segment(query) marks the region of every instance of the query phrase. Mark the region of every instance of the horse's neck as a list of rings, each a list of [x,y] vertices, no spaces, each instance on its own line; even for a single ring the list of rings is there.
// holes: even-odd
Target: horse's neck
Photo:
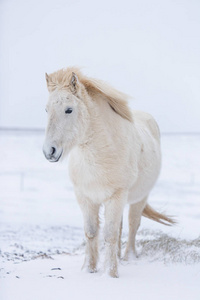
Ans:
[[[91,118],[89,127],[85,135],[83,143],[80,145],[82,149],[94,150],[95,155],[100,155],[105,152],[110,150],[113,146],[113,138],[118,131],[120,124],[124,120],[120,116],[115,113],[106,101],[106,100],[101,97],[95,99],[93,103],[92,107],[90,107],[90,112]]]

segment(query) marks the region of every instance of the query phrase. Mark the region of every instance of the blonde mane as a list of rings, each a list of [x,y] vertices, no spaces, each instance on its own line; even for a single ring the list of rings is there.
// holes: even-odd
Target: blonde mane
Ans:
[[[90,96],[95,100],[95,95],[99,94],[103,96],[115,112],[125,119],[131,122],[133,121],[132,114],[127,101],[129,97],[128,95],[121,92],[115,89],[103,81],[92,78],[85,76],[81,73],[80,69],[75,67],[68,67],[70,68],[60,70],[49,75],[51,79],[48,83],[48,87],[51,91],[57,88],[64,88],[69,87],[70,82],[72,74],[74,73],[77,75],[78,79],[84,86]]]

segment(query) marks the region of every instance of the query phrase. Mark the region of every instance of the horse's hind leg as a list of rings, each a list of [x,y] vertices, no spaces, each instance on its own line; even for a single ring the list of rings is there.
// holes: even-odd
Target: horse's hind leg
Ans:
[[[136,256],[135,241],[136,234],[138,229],[140,225],[141,218],[143,210],[146,204],[147,198],[146,196],[142,201],[139,202],[134,204],[130,204],[129,211],[129,233],[128,240],[123,260],[127,260],[129,259],[131,255]]]
[[[122,233],[123,221],[123,217],[122,215],[121,222],[119,230],[119,234],[118,245],[118,258],[121,258],[121,239]]]

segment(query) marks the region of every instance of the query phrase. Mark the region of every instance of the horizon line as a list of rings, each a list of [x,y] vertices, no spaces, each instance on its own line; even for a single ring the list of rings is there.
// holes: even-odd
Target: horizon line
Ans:
[[[45,128],[30,128],[14,127],[0,127],[0,131],[15,132],[36,132],[40,133],[45,132]],[[200,133],[200,132],[187,132],[181,131],[179,132],[161,132],[161,134],[168,135],[180,135],[178,134],[187,135],[199,135]]]

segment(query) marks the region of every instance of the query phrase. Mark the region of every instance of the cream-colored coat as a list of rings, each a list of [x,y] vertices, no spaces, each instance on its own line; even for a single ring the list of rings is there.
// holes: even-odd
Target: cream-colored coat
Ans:
[[[69,68],[46,76],[50,97],[47,107],[49,118],[46,133],[46,137],[43,150],[46,157],[49,161],[56,161],[70,153],[69,168],[71,179],[73,183],[77,199],[83,213],[86,242],[86,255],[84,267],[91,272],[97,271],[98,249],[99,209],[101,205],[105,205],[105,222],[104,233],[106,249],[105,267],[111,277],[118,277],[117,252],[120,256],[120,249],[121,223],[124,207],[128,202],[130,206],[129,217],[129,238],[124,258],[128,259],[131,253],[135,253],[135,237],[142,214],[159,222],[165,221],[172,222],[169,218],[156,212],[147,205],[147,198],[159,174],[161,161],[159,131],[158,127],[152,116],[146,113],[137,111],[131,112],[126,103],[127,96],[117,91],[100,81],[85,77],[78,69]]]

